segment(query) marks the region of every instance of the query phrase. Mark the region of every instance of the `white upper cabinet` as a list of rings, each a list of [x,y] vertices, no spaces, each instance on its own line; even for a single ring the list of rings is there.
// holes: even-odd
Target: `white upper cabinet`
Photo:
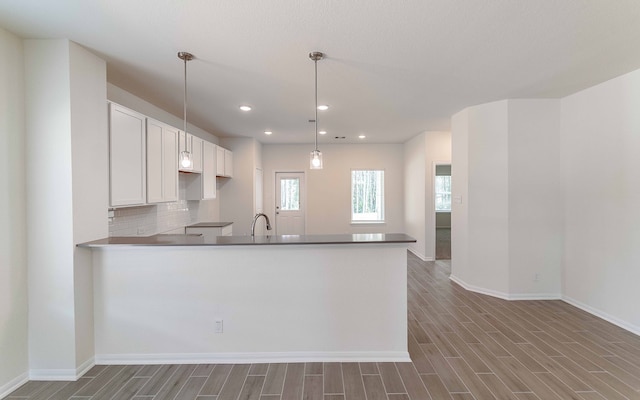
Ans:
[[[198,173],[202,173],[203,166],[202,165],[202,154],[203,140],[191,134],[180,131],[179,134],[179,148],[178,153],[182,152],[186,149],[192,153],[193,168],[189,169],[183,168],[180,164],[179,171],[185,172]]]
[[[209,142],[204,142],[203,151],[203,170],[202,174],[203,184],[203,198],[206,199],[216,198],[216,145]]]
[[[219,146],[216,146],[217,160],[217,176],[231,178],[233,174],[233,154],[231,151]]]
[[[145,116],[141,114],[111,102],[109,112],[110,187],[110,207],[146,204],[146,151]]]
[[[175,128],[152,119],[147,119],[147,203],[173,202],[178,200],[178,141],[179,131]]]
[[[199,200],[216,199],[216,145],[206,141],[203,141],[202,150],[202,173],[192,177],[187,181],[187,200]]]
[[[229,150],[225,149],[225,169],[224,176],[231,178],[233,175],[233,153]]]

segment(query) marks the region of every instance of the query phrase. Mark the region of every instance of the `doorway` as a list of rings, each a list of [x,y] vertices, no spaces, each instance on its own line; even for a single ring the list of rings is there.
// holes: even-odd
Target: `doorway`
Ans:
[[[275,212],[276,216],[275,223],[276,235],[305,235],[305,178],[304,172],[276,172],[276,183],[275,192],[276,196],[275,203],[276,208]]]
[[[434,175],[433,179],[434,185],[434,217],[435,225],[435,247],[434,252],[436,260],[451,260],[451,163],[434,163]]]

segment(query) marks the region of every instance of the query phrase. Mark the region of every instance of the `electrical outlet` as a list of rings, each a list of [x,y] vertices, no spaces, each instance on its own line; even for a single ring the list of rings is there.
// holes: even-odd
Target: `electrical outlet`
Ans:
[[[540,273],[535,273],[533,279],[534,282],[538,282],[540,279]]]
[[[219,319],[220,320],[215,320],[215,325],[214,332],[217,333],[223,333],[223,320]]]

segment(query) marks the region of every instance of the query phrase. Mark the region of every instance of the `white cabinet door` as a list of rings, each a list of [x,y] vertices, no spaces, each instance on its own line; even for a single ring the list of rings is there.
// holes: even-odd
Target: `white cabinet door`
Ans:
[[[205,141],[203,144],[203,164],[202,175],[203,195],[203,199],[212,199],[216,198],[216,145]]]
[[[216,146],[217,162],[216,175],[219,176],[224,176],[225,168],[225,149],[219,146]]]
[[[156,203],[177,201],[178,197],[178,167],[177,163],[178,153],[178,130],[172,127],[155,120],[147,119],[147,203]]]
[[[203,140],[188,133],[187,137],[190,142],[190,150],[192,153],[193,164],[193,168],[192,173],[203,173]]]
[[[166,126],[163,132],[163,196],[165,202],[173,202],[178,200],[178,129],[168,126]]]
[[[110,192],[110,207],[146,204],[146,141],[145,116],[114,103],[110,103],[109,128]]]
[[[216,145],[217,160],[217,164],[216,175],[222,177],[226,177],[231,178],[233,174],[233,153],[229,150]]]
[[[225,169],[224,176],[227,177],[231,178],[233,174],[233,153],[229,150],[225,149]]]
[[[216,199],[216,145],[206,141],[202,141],[202,174],[190,174],[193,176],[185,177],[187,184],[186,200],[199,200]]]

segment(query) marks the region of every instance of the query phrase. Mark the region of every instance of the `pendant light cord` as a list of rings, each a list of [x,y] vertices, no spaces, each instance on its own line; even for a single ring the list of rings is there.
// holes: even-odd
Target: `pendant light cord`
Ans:
[[[318,149],[317,141],[318,139],[318,99],[317,78],[317,60],[318,59],[314,60],[315,80],[315,151],[319,150]]]
[[[185,56],[184,59],[184,106],[183,110],[184,122],[185,147],[185,151],[191,152],[190,151],[188,144],[187,131],[187,65],[188,57]]]

